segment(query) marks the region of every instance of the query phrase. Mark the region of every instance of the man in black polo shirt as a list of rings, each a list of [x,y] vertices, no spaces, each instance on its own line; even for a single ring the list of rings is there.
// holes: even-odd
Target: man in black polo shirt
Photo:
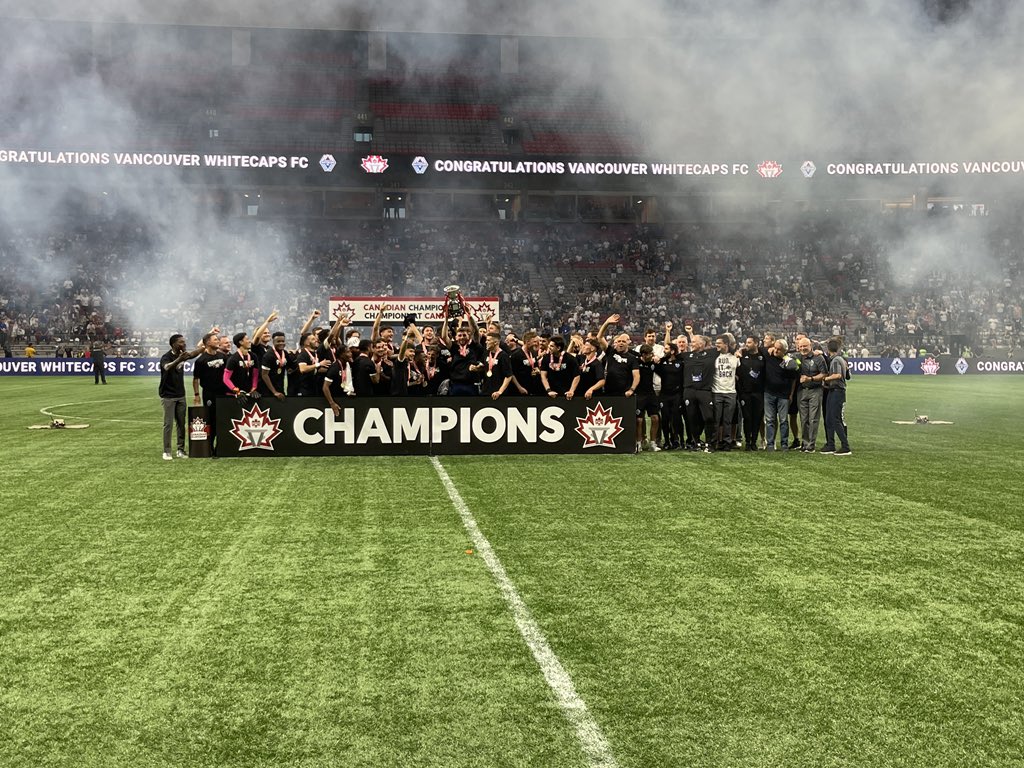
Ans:
[[[663,437],[662,447],[669,449],[679,449],[685,441],[681,408],[683,378],[682,359],[678,354],[676,344],[669,340],[665,345],[665,356],[657,363],[655,369],[661,380],[661,391],[659,397],[661,413],[661,429]]]
[[[545,394],[545,388],[540,376],[541,355],[539,354],[540,338],[536,332],[528,331],[523,335],[522,344],[510,353],[510,361],[514,378],[513,385],[521,395],[540,396]]]
[[[201,344],[191,352],[186,351],[186,342],[182,334],[175,334],[170,337],[170,349],[160,359],[160,381],[158,390],[163,409],[163,460],[172,460],[171,441],[173,427],[177,427],[177,458],[187,458],[185,450],[186,416],[186,398],[183,365],[185,361],[199,356],[204,352]]]
[[[582,342],[582,351],[577,360],[579,368],[580,379],[576,390],[582,392],[584,399],[589,400],[595,394],[602,390],[605,382],[605,376],[603,354],[598,343],[595,338],[588,338]]]

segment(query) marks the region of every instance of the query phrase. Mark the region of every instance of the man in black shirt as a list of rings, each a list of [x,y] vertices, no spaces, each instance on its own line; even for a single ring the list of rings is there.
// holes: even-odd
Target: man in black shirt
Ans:
[[[101,383],[101,378],[103,386],[107,384],[105,376],[105,358],[106,346],[105,342],[97,338],[92,341],[90,345],[90,355],[93,366],[94,378],[97,385]]]
[[[665,345],[665,355],[655,368],[661,380],[661,390],[659,398],[661,410],[661,424],[664,448],[679,449],[685,441],[681,407],[683,379],[683,366],[681,357],[677,353],[677,345],[668,341]]]
[[[660,406],[658,397],[654,387],[654,380],[657,364],[654,359],[654,349],[652,345],[646,343],[640,345],[638,366],[639,382],[636,389],[637,403],[636,411],[637,425],[637,442],[636,449],[638,453],[642,450],[655,451],[661,450],[658,444],[660,425]],[[651,424],[650,439],[646,439],[646,420],[649,416]]]
[[[501,338],[499,333],[487,333],[486,340],[486,353],[484,361],[485,367],[481,384],[481,394],[495,400],[502,396],[512,383],[513,379],[509,353],[501,348]]]
[[[583,392],[584,399],[589,400],[596,393],[602,390],[605,382],[605,377],[603,357],[599,344],[595,338],[589,338],[582,342],[582,353],[577,357],[580,377],[576,390]]]
[[[550,341],[547,354],[541,359],[541,381],[547,395],[553,398],[564,395],[568,400],[572,400],[579,382],[578,364],[575,357],[565,350],[565,342],[563,336],[553,336]]]
[[[358,354],[353,364],[353,379],[354,395],[358,397],[373,397],[375,393],[375,385],[379,380],[378,369],[371,356],[373,345],[370,339],[361,339],[357,348]]]
[[[738,397],[743,419],[745,451],[753,451],[757,450],[757,438],[764,421],[765,355],[753,336],[748,336],[740,353],[737,379]]]
[[[528,331],[523,336],[521,346],[509,353],[514,378],[513,385],[520,395],[540,396],[545,394],[545,388],[540,376],[540,362],[541,358],[539,352],[540,338],[536,332]]]
[[[257,384],[259,376],[259,367],[250,352],[251,341],[245,332],[239,332],[233,337],[232,341],[236,348],[236,352],[229,356],[225,364],[224,383],[227,393],[234,396],[251,395],[257,391]]]
[[[160,381],[158,390],[163,409],[163,460],[172,460],[171,441],[173,428],[177,426],[177,458],[187,458],[185,450],[186,416],[186,398],[184,380],[183,363],[187,360],[197,357],[203,353],[202,344],[191,352],[186,352],[186,342],[182,334],[175,334],[170,337],[170,350],[160,358]]]
[[[483,348],[475,340],[478,336],[477,327],[472,315],[469,315],[469,328],[464,324],[457,330],[455,340],[450,343],[449,349],[451,356],[450,383],[449,394],[453,396],[473,396],[479,394],[476,384],[485,366],[483,362],[485,355]],[[442,341],[447,341],[447,325],[442,329]]]
[[[628,334],[622,333],[615,337],[611,350],[606,353],[605,360],[605,380],[604,391],[607,395],[632,397],[640,381],[639,366],[639,358],[629,349],[630,343],[630,338]]]
[[[286,349],[286,340],[284,332],[278,331],[273,334],[271,347],[264,355],[261,361],[261,371],[258,389],[261,395],[274,397],[279,400],[285,400],[285,374],[289,364],[289,353]]]
[[[715,374],[715,363],[718,353],[706,350],[707,339],[703,336],[695,335],[690,339],[691,351],[683,355],[683,392],[684,414],[688,439],[687,449],[694,450],[700,448],[699,442],[701,433],[706,431],[705,438],[708,447],[713,443],[714,419],[713,397],[711,391]]]
[[[216,329],[203,336],[202,344],[204,351],[197,358],[193,368],[193,392],[195,405],[205,404],[207,411],[207,420],[210,431],[211,454],[216,455],[216,417],[217,399],[226,396],[227,392],[223,380],[224,367],[228,356],[221,352],[221,339]],[[203,391],[200,398],[200,387]]]

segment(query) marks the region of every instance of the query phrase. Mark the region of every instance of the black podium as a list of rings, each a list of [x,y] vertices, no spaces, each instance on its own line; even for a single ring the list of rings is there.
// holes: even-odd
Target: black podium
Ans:
[[[206,406],[189,406],[188,411],[189,458],[212,458],[211,437],[211,426],[208,415],[208,410]]]

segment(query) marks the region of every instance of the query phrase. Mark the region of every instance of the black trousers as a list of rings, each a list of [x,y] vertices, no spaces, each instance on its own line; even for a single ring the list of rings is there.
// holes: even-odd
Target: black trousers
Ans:
[[[661,429],[664,441],[668,443],[675,443],[681,445],[685,442],[685,434],[682,410],[681,406],[682,400],[681,394],[664,396],[660,397],[661,423]]]
[[[701,433],[706,430],[705,442],[713,442],[715,427],[712,393],[708,390],[684,390],[683,397],[686,430],[690,444],[695,444],[700,438]]]
[[[752,393],[741,393],[740,398],[740,409],[742,413],[744,432],[744,441],[746,445],[756,445],[760,427],[764,419],[764,394]]]

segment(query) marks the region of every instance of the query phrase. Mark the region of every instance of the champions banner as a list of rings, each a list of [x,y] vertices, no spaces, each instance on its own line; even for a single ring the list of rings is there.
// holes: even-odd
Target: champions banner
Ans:
[[[224,457],[509,454],[626,454],[635,451],[636,429],[635,400],[623,397],[565,400],[534,397],[508,397],[495,401],[484,397],[389,398],[346,398],[336,416],[323,398],[291,398],[281,401],[268,397],[244,406],[234,399],[220,399],[217,409],[217,456]]]
[[[359,324],[374,323],[383,305],[385,309],[382,323],[389,325],[402,322],[407,315],[415,315],[417,325],[430,324],[439,325],[443,322],[446,297],[330,297],[329,302],[329,315],[332,321],[341,316],[347,316],[352,323]],[[481,323],[490,318],[496,321],[500,320],[499,301],[498,297],[465,297],[466,308],[471,312],[476,322]]]

